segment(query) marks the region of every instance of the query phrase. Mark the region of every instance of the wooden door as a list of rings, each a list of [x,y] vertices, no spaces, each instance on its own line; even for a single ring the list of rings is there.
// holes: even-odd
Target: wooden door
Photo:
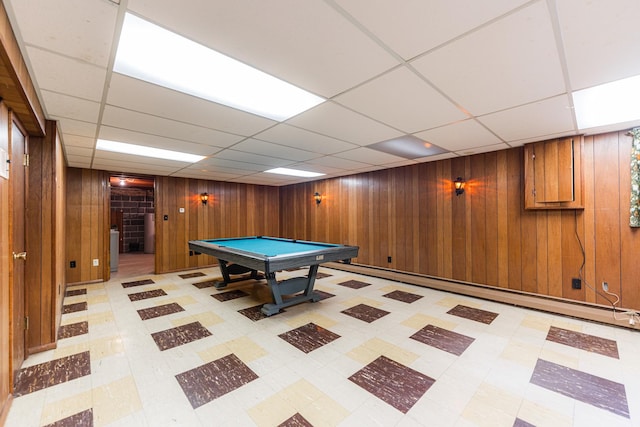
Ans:
[[[20,368],[26,356],[26,317],[25,308],[26,304],[25,281],[26,248],[25,239],[25,229],[27,182],[26,178],[28,145],[26,134],[14,118],[11,122],[10,136],[11,146],[10,181],[10,206],[11,212],[10,225],[11,235],[12,267],[10,271],[11,311],[11,370],[14,375]]]

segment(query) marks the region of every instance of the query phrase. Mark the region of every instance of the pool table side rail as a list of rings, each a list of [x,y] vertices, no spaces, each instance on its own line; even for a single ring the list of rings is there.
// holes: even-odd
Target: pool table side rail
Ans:
[[[311,251],[283,254],[284,255],[268,256],[262,255],[255,253],[218,245],[204,241],[189,241],[189,249],[212,256],[225,261],[238,264],[246,267],[266,273],[275,272],[287,269],[302,267],[329,262],[345,260],[357,257],[360,248],[356,246],[328,245],[319,251]],[[315,243],[301,241],[301,243]]]

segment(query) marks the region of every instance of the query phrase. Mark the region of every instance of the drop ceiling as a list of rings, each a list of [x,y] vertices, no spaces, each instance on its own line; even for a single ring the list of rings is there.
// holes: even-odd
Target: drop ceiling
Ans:
[[[3,0],[48,119],[58,120],[68,166],[123,173],[172,176],[280,186],[311,179],[268,174],[263,171],[277,167],[309,170],[333,177],[503,149],[559,136],[615,130],[638,126],[640,122],[629,122],[598,129],[577,129],[570,92],[640,74],[640,55],[635,54],[640,43],[640,3],[636,0],[538,0],[534,1],[498,0],[483,3],[476,0],[308,0],[233,0]],[[327,101],[286,121],[278,122],[158,86],[113,72],[113,64],[125,11],[138,16],[320,96]],[[95,150],[97,138],[205,155],[205,160],[192,164]],[[422,141],[437,154],[416,158],[378,149],[396,138]]]

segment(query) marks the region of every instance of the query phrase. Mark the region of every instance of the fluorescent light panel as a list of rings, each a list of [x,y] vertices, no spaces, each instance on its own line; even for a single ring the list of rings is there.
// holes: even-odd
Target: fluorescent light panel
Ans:
[[[326,174],[307,171],[293,169],[285,168],[275,168],[273,169],[267,170],[264,172],[269,173],[280,174],[285,175],[301,177],[318,177]]]
[[[205,158],[205,156],[191,154],[156,148],[107,140],[98,139],[96,148],[100,150],[135,155],[149,157],[193,163],[197,162]]]
[[[640,75],[589,88],[573,92],[573,99],[578,128],[585,129],[632,121],[640,119],[640,104],[638,100],[640,96]]]
[[[324,99],[281,80],[133,15],[126,13],[113,71],[132,77],[278,121],[285,120],[322,103]]]

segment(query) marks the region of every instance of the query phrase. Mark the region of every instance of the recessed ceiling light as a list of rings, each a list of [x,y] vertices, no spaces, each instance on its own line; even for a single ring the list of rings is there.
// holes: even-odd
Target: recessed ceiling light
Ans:
[[[286,175],[301,177],[316,177],[325,175],[326,174],[307,171],[293,169],[285,168],[273,168],[275,169],[266,170],[265,173],[270,173]]]
[[[258,115],[278,121],[285,120],[324,102],[324,99],[236,60],[135,16],[127,12],[121,33],[113,71],[132,77]]]
[[[205,158],[204,156],[197,155],[150,147],[113,141],[98,139],[96,148],[100,150],[149,157],[193,163],[197,162]]]
[[[380,142],[366,146],[368,148],[409,159],[414,159],[421,158],[444,153],[447,151],[426,141],[420,139],[412,135],[404,135],[404,136]]]
[[[585,89],[573,92],[573,99],[578,129],[586,129],[632,121],[640,119],[640,104],[638,100],[640,96],[640,76],[632,77]]]

